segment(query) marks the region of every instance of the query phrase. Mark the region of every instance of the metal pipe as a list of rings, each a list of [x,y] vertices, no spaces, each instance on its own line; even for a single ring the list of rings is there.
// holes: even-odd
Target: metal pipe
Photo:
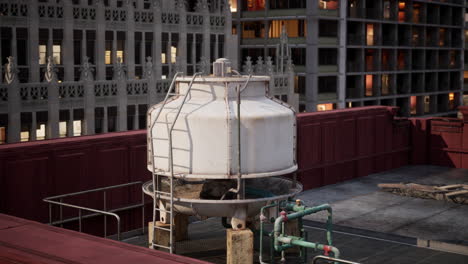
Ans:
[[[55,196],[44,198],[44,200],[52,200],[78,195],[95,192],[119,188],[138,184],[142,184],[142,181],[135,181],[137,182],[125,183],[127,184],[122,184],[111,186],[99,188],[83,191],[71,193],[66,194],[62,195]]]
[[[78,209],[79,219],[79,232],[82,232],[82,216],[81,209]]]
[[[82,218],[81,214],[81,210],[94,212],[96,213],[108,215],[113,216],[117,219],[118,227],[118,238],[120,238],[120,218],[117,214],[100,210],[78,206],[66,203],[61,203],[59,202],[46,199],[44,199],[44,201],[49,203],[50,204],[62,205],[73,208],[78,209],[79,209],[79,215],[80,227],[81,225],[81,218]]]
[[[243,185],[241,171],[241,124],[240,109],[241,99],[240,95],[241,91],[239,86],[237,86],[237,111],[238,131],[238,147],[237,151],[238,157],[238,165],[237,186],[237,198],[238,200],[243,199],[245,198],[245,194],[243,189]]]
[[[277,203],[272,203],[272,204],[262,207],[260,213],[260,239],[259,244],[260,242],[259,253],[259,262],[262,264],[267,264],[267,263],[263,261],[263,256],[262,258],[263,250],[263,233],[264,229],[263,228],[264,222],[268,222],[269,220],[268,218],[267,220],[264,213],[265,209],[266,209],[277,206]],[[273,254],[273,252],[269,253],[272,254]],[[270,236],[271,238],[271,235]],[[272,238],[271,239],[272,241]]]
[[[333,252],[333,254],[335,258],[339,258],[340,256],[340,251],[335,247],[328,245],[323,245],[323,244],[304,241],[302,237],[286,236],[279,236],[276,240],[287,245],[292,245],[297,246],[314,249],[317,250],[323,250],[327,252]],[[282,246],[279,246],[278,249],[282,249]]]
[[[104,215],[104,237],[107,237],[107,217],[108,216]],[[104,211],[107,211],[106,200],[106,191],[104,191],[103,194],[103,207]]]
[[[290,220],[301,218],[308,215],[324,210],[328,211],[327,228],[327,236],[328,246],[332,247],[332,228],[331,224],[332,220],[332,210],[330,204],[325,204],[318,206],[310,208],[296,204],[286,203],[286,209],[298,210],[295,213],[287,214],[283,211],[280,217],[276,218],[274,225],[274,235],[275,239],[274,244],[276,251],[280,251],[284,250],[282,245],[279,244],[282,242],[287,244],[292,245],[292,237],[286,236],[288,237],[283,236],[282,225],[286,222]],[[313,245],[321,245],[316,243],[307,242],[309,247]],[[299,240],[305,242],[302,237],[295,240]],[[287,237],[289,240],[285,240]],[[336,253],[339,254],[339,251]],[[284,242],[283,241],[288,241]]]
[[[145,198],[145,194],[146,193],[142,192],[142,206],[143,204],[142,209],[142,234],[145,234],[145,225],[146,227],[145,220],[145,201],[144,196]]]

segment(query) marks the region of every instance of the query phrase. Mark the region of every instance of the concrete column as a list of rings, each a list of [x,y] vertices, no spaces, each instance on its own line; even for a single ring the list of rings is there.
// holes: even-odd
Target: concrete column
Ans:
[[[103,122],[102,120],[103,124],[102,123],[103,127],[103,131],[101,132],[106,133],[108,132],[108,115],[107,106],[104,106],[103,109]]]
[[[317,1],[307,1],[307,5],[306,14],[307,18],[306,57],[306,88],[305,92],[306,102],[306,111],[313,112],[317,110],[318,94],[318,17],[318,6]]]
[[[253,241],[254,243],[253,233],[250,229],[240,230],[227,229],[227,238],[226,236],[227,244],[227,251],[226,264],[253,264]]]
[[[241,66],[239,62],[239,45],[237,35],[232,35],[232,20],[233,20],[231,11],[227,6],[226,9],[223,14],[226,18],[224,36],[224,42],[225,40],[224,49],[224,56],[230,60],[234,69],[240,70]],[[269,5],[269,1],[266,1],[267,5]],[[237,47],[236,45],[237,42]],[[232,48],[235,47],[237,48]]]
[[[13,82],[8,85],[8,124],[7,143],[14,143],[20,141],[21,125],[21,99],[20,94],[19,83],[17,77]]]
[[[139,112],[139,105],[137,105],[139,104],[135,105],[135,109],[133,126],[133,130],[137,130],[139,127],[139,122],[138,118]]]
[[[187,38],[187,28],[186,19],[187,13],[185,9],[186,8],[180,8],[179,15],[180,15],[179,30],[179,40],[177,50],[178,48],[178,56],[180,61],[176,62],[180,65],[181,65],[181,69],[177,69],[185,73],[187,73],[187,44],[186,46]]]
[[[64,16],[63,21],[64,25],[63,32],[63,41],[62,45],[63,57],[66,58],[61,61],[64,66],[64,81],[74,81],[74,56],[73,33],[73,27],[74,29],[73,20],[74,22],[73,15],[73,6],[71,1],[64,1]]]
[[[48,139],[59,138],[59,99],[58,84],[56,79],[55,79],[48,83],[48,119],[46,133],[46,138]]]
[[[155,77],[148,79],[147,78],[148,84],[148,95],[149,93],[148,100],[148,107],[150,107],[155,104],[157,103],[157,97],[158,99],[156,88],[156,82],[154,78]]]
[[[97,71],[96,74],[96,80],[105,80],[106,78],[105,52],[105,9],[103,1],[98,1],[96,4],[96,52],[96,63],[95,61]],[[109,1],[112,3],[113,1]]]
[[[39,52],[39,19],[37,9],[38,11],[38,1],[34,1],[29,1],[28,6],[29,10],[33,12],[28,12],[28,31],[29,39],[28,37],[29,67],[29,82],[39,82],[40,80]]]
[[[346,54],[347,24],[346,18],[347,16],[347,0],[340,0],[339,5],[339,17],[340,15],[339,24],[339,31],[338,35],[339,39],[338,60],[338,72],[337,93],[338,99],[337,108],[341,109],[345,108],[346,90]]]
[[[84,89],[84,117],[82,133],[84,135],[94,135],[95,133],[95,101],[94,86],[94,82],[89,80],[85,80],[83,83]]]
[[[127,105],[128,99],[126,85],[127,87],[127,82],[126,78],[123,78],[117,81],[117,95],[118,99],[117,112],[117,131],[126,131],[127,129]]]
[[[69,109],[69,117],[67,123],[67,137],[72,137],[74,134],[74,129],[73,125],[74,119],[74,109]]]
[[[31,118],[32,122],[31,121],[30,136],[30,141],[34,141],[37,140],[37,118],[36,113],[34,110],[31,114]]]
[[[140,63],[143,67],[142,66],[144,72],[145,69],[144,68],[146,64],[146,36],[146,32],[141,32],[142,37],[141,41],[140,54]]]
[[[210,48],[210,35],[211,31],[210,26],[211,28],[210,21],[210,16],[209,9],[207,8],[203,10],[203,56],[208,60],[210,60],[211,51]]]
[[[111,54],[112,60],[112,64],[116,64],[117,62],[117,32],[118,31],[114,30],[112,32],[113,37],[112,44]],[[123,64],[126,62],[122,61]]]
[[[162,72],[161,53],[162,52],[161,45],[155,45],[155,43],[161,43],[162,25],[161,23],[153,23],[153,58],[154,72],[155,76],[153,77],[157,80],[161,79]],[[162,12],[161,9],[162,8],[155,5],[153,7],[154,16],[154,20],[157,21],[161,21]],[[155,87],[152,88],[155,89]]]
[[[127,66],[127,73],[129,79],[135,79],[135,30],[134,9],[133,2],[128,0],[127,7],[127,26],[125,51],[125,63]]]

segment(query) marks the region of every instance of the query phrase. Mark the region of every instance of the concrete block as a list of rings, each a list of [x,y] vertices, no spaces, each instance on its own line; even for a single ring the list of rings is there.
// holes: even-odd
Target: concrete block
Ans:
[[[254,243],[253,233],[250,229],[240,230],[227,229],[227,238],[226,236],[227,244],[227,255],[226,264],[253,264],[253,241]]]
[[[187,215],[177,214],[174,219],[174,242],[182,241],[188,239],[188,227],[189,221]],[[156,243],[165,246],[169,246],[170,239],[170,235],[168,231],[163,230],[159,229],[155,229],[155,239]],[[153,222],[148,222],[148,245],[151,246],[153,235]],[[166,224],[159,221],[156,222],[157,227],[170,228],[170,224]]]

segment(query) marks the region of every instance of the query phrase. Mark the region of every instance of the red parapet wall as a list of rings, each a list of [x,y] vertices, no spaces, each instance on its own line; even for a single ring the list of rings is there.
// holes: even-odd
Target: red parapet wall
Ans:
[[[458,107],[463,116],[463,119],[451,118],[414,118],[411,120],[413,124],[413,139],[415,147],[412,158],[414,164],[427,164],[468,169],[468,107]]]
[[[377,106],[301,114],[297,116],[298,121],[297,158],[299,167],[298,178],[304,185],[305,189],[310,189],[396,168],[409,164],[411,123],[406,119],[395,118],[396,108]]]
[[[150,175],[146,168],[146,131],[135,131],[122,133],[110,133],[102,135],[77,137],[4,145],[0,146],[0,212],[32,220],[43,222],[49,222],[48,207],[42,200],[46,197],[137,181],[146,181],[151,179]],[[130,188],[111,191],[107,193],[107,208],[114,208],[137,203],[141,198],[141,185]],[[85,195],[63,201],[99,209],[103,209],[103,194]],[[122,214],[122,231],[141,227],[141,209],[136,209],[132,212]],[[102,233],[102,227],[96,228],[94,224],[83,223],[84,231],[96,234]],[[77,210],[64,210],[64,217],[77,217]],[[108,223],[110,234],[114,232],[116,227],[114,219],[108,218]],[[58,220],[58,211],[54,210],[55,220]],[[147,215],[151,216],[151,211],[147,210]]]

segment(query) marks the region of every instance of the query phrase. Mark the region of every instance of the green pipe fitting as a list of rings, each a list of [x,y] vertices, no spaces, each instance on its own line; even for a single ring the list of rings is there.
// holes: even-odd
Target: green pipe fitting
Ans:
[[[300,237],[288,236],[279,236],[277,239],[278,241],[287,245],[292,245],[297,246],[319,250],[329,251],[333,252],[334,259],[335,258],[339,258],[340,254],[339,250],[335,247],[327,245],[305,241],[304,240],[304,239]],[[283,250],[283,245],[282,247],[281,245],[279,249]]]
[[[290,220],[301,218],[308,215],[321,211],[328,211],[327,228],[327,240],[330,247],[332,244],[332,210],[330,204],[325,204],[311,208],[307,207],[303,208],[303,206],[296,204],[288,203],[285,205],[285,209],[290,209],[294,210],[295,209],[299,211],[287,215],[285,211],[281,211],[281,216],[276,219],[274,223],[274,236],[275,240],[274,241],[275,251],[282,251],[282,245],[279,244],[282,242],[277,239],[282,235],[282,223],[286,222]],[[294,240],[296,241],[302,241],[302,237],[300,240]],[[290,242],[285,244],[291,244]],[[300,243],[296,242],[294,243]],[[316,244],[312,243],[314,245]]]

